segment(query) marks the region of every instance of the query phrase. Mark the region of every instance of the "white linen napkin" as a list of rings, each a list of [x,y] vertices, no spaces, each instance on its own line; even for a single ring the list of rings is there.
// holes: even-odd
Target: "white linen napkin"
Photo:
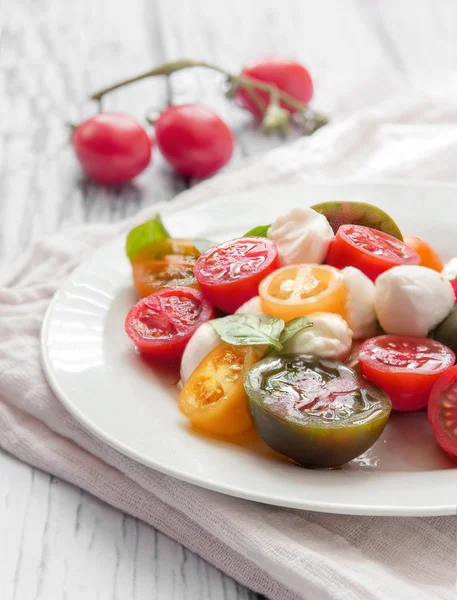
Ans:
[[[172,537],[242,583],[274,600],[345,600],[450,599],[455,597],[457,518],[388,518],[329,515],[267,506],[218,494],[183,483],[139,464],[113,450],[84,430],[64,409],[49,388],[40,365],[39,330],[47,306],[65,276],[100,245],[161,208],[156,206],[128,222],[107,226],[87,225],[34,243],[0,289],[0,446],[23,460],[83,488],[116,507],[138,517]],[[339,178],[407,177],[457,180],[457,107],[440,98],[399,98],[360,112],[295,143],[249,161],[184,193],[183,197],[200,200],[269,183],[302,181],[311,178]]]

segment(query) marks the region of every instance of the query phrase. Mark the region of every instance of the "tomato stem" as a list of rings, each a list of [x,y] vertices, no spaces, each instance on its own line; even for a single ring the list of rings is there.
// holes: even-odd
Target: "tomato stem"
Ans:
[[[161,76],[169,76],[173,73],[190,68],[200,67],[215,71],[223,75],[231,85],[234,92],[237,87],[244,89],[254,102],[267,122],[263,124],[266,132],[278,129],[284,132],[286,115],[280,111],[285,110],[280,107],[280,101],[299,112],[307,124],[305,131],[308,135],[328,122],[327,117],[310,109],[307,105],[286,92],[279,89],[274,85],[263,81],[234,74],[216,65],[207,62],[188,59],[182,59],[167,63],[154,68],[106,87],[92,94],[91,98],[99,102],[108,93],[120,88],[150,77]],[[257,91],[262,91],[268,93],[270,98],[268,105]],[[271,111],[273,107],[273,118]]]

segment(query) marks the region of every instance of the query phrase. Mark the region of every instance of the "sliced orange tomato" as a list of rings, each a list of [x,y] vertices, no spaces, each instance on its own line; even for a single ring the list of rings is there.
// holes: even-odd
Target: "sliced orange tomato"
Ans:
[[[287,322],[297,317],[317,312],[329,312],[338,314],[345,318],[346,292],[342,273],[337,269],[328,265],[308,264],[301,264],[283,267],[274,272],[263,280],[259,288],[259,292],[263,313],[280,318]]]
[[[195,288],[199,287],[194,275],[193,267],[200,253],[193,245],[192,240],[168,238],[170,239],[154,241],[140,249],[135,256],[132,262],[134,285],[140,297],[145,297],[165,287],[190,287]]]
[[[406,236],[404,239],[404,243],[410,248],[414,250],[420,257],[420,265],[441,272],[444,267],[442,260],[436,251],[426,242],[420,238],[413,236]]]
[[[207,355],[195,370],[182,388],[179,399],[179,409],[191,422],[194,426],[207,432],[220,435],[235,435],[246,431],[252,427],[252,422],[248,409],[248,401],[244,386],[244,378],[248,369],[259,360],[260,356],[255,348],[251,346],[233,346],[226,343],[222,343]]]

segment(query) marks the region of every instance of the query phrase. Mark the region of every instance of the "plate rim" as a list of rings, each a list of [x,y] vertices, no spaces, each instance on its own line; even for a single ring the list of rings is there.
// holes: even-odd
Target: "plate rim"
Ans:
[[[126,234],[119,234],[100,246],[73,269],[62,282],[48,305],[40,330],[40,351],[42,367],[48,383],[59,401],[65,408],[85,429],[120,453],[145,466],[187,483],[230,496],[270,505],[325,513],[370,516],[414,517],[437,516],[449,516],[457,514],[457,501],[453,504],[448,504],[421,506],[401,506],[353,504],[342,504],[335,502],[301,500],[296,502],[286,498],[275,498],[274,502],[254,490],[247,492],[235,489],[227,484],[209,481],[198,474],[188,475],[184,472],[147,457],[111,435],[85,415],[71,400],[69,396],[61,387],[53,370],[47,346],[47,335],[53,311],[60,297],[74,276],[100,253],[112,246],[117,246]],[[377,179],[365,180],[348,178],[329,180],[305,180],[295,183],[279,183],[255,187],[247,190],[234,191],[217,195],[218,200],[227,196],[259,193],[262,189],[270,191],[275,188],[301,188],[309,185],[322,187],[355,185],[366,186],[416,186],[449,188],[457,193],[457,183],[453,182],[413,179]],[[150,210],[159,210],[165,214],[172,214],[180,210],[204,203],[206,199],[189,199],[185,197],[151,206]],[[438,469],[429,473],[443,473],[454,469]],[[408,472],[409,476],[422,476],[423,472]],[[403,475],[400,470],[395,476]]]

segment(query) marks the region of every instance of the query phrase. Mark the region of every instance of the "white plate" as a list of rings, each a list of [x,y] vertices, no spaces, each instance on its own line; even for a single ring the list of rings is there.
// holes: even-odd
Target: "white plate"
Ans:
[[[457,466],[437,446],[424,413],[393,416],[380,440],[362,457],[340,470],[307,470],[281,459],[252,435],[236,441],[207,438],[192,431],[176,407],[177,389],[171,383],[170,374],[156,373],[136,355],[124,331],[125,316],[136,299],[131,283],[130,266],[124,254],[124,239],[116,239],[78,267],[56,295],[48,311],[42,330],[42,350],[44,366],[50,384],[67,409],[91,432],[121,452],[146,465],[180,479],[230,495],[276,505],[319,511],[349,514],[415,516],[455,514],[457,506]],[[457,255],[457,186],[419,183],[378,182],[288,186],[257,190],[199,204],[172,202],[163,213],[166,226],[178,237],[202,237],[222,241],[242,234],[254,225],[267,223],[292,207],[335,199],[363,200],[384,208],[395,218],[404,232],[426,238],[446,259]]]

